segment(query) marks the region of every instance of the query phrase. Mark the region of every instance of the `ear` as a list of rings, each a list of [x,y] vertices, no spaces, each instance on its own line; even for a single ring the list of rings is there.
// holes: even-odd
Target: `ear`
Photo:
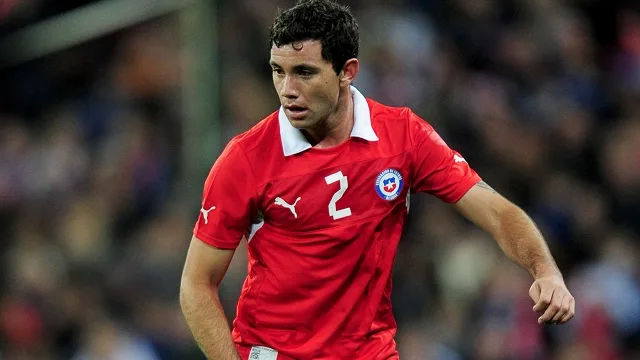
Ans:
[[[340,87],[346,87],[352,84],[356,77],[359,71],[359,61],[355,58],[347,60],[342,70],[339,75],[340,79]]]

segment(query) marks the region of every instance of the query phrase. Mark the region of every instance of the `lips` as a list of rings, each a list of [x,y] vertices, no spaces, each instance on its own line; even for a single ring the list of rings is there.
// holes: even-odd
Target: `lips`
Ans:
[[[284,107],[286,112],[289,117],[289,118],[298,119],[303,118],[306,114],[308,110],[308,109],[302,106],[296,105],[285,105]]]
[[[302,106],[296,105],[285,105],[284,108],[291,111],[302,111],[306,110],[306,108]]]

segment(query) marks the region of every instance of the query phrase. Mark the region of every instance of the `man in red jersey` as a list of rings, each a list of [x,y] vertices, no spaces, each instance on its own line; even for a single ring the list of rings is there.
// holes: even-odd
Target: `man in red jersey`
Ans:
[[[460,154],[449,148],[431,126],[407,108],[392,108],[366,98],[351,85],[358,73],[358,26],[348,9],[329,0],[306,0],[279,14],[271,29],[270,67],[282,107],[246,132],[232,139],[215,163],[205,183],[201,213],[196,223],[181,282],[181,305],[187,321],[202,351],[211,359],[287,360],[292,359],[399,359],[394,339],[396,327],[391,308],[391,274],[397,247],[409,209],[409,192],[427,192],[451,204],[470,220],[491,234],[510,258],[530,272],[534,279],[530,292],[541,323],[564,323],[574,316],[574,301],[538,229],[526,214],[483,182]],[[231,334],[218,298],[218,286],[243,235],[248,240],[249,272],[243,287]]]

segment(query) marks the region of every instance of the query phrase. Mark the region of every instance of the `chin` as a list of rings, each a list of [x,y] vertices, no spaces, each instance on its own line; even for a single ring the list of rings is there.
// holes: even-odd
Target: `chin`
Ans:
[[[300,130],[303,130],[308,129],[313,127],[314,123],[313,121],[309,119],[304,118],[302,119],[289,119],[290,124],[294,127]]]

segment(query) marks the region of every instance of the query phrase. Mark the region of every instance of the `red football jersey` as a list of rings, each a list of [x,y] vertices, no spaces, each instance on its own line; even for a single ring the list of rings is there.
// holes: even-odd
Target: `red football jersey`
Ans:
[[[396,328],[391,305],[391,275],[396,250],[408,212],[410,192],[428,192],[449,203],[457,202],[480,179],[460,154],[450,149],[430,125],[406,108],[387,107],[364,97],[353,87],[354,126],[349,140],[333,148],[319,149],[312,147],[301,133],[290,124],[282,110],[273,113],[248,131],[234,138],[215,163],[205,183],[202,210],[194,229],[197,238],[217,248],[235,249],[244,234],[248,238],[249,265],[233,324],[233,337],[243,358],[247,357],[252,346],[268,347],[278,352],[277,359],[388,359],[397,357],[394,339]]]

